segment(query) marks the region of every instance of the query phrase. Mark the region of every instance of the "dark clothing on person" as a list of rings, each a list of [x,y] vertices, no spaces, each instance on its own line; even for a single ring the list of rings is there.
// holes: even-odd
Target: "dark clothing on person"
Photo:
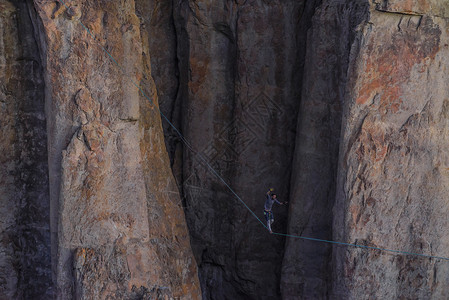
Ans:
[[[279,204],[283,204],[277,200],[278,199],[272,197],[271,194],[267,194],[266,201],[264,207],[264,214],[266,219],[267,225],[267,227],[271,234],[272,231],[271,226],[271,225],[274,221],[274,216],[271,210],[274,203],[275,202]]]
[[[268,211],[272,211],[271,210],[274,203],[275,202],[279,204],[281,204],[282,203],[277,200],[277,199],[270,197],[272,196],[268,194],[266,198],[266,203],[265,201],[264,209]]]
[[[272,211],[270,211],[264,210],[264,214],[268,225],[268,221],[270,220],[274,220],[274,217]]]

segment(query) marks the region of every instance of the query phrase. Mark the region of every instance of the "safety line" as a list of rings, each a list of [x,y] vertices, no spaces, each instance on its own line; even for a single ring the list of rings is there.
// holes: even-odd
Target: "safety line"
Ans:
[[[189,148],[191,152],[203,162],[204,162],[209,169],[229,190],[250,212],[267,230],[269,228],[262,221],[229,185],[218,173],[206,160],[201,153],[198,153],[184,137],[181,133],[163,113],[155,103],[148,97],[139,84],[138,84],[127,74],[125,70],[97,39],[93,33],[84,25],[80,19],[77,20],[98,45],[110,58],[114,63],[130,81],[150,103],[167,122],[175,131],[184,144]],[[406,255],[416,256],[434,259],[439,259],[449,261],[449,258],[410,252],[376,247],[355,244],[307,237],[274,232],[271,234],[276,235],[313,241],[333,244],[381,251],[396,253]],[[61,4],[65,6],[67,10],[72,9],[62,0],[58,0]]]
[[[429,255],[410,252],[383,248],[368,246],[356,244],[347,243],[321,239],[307,237],[295,235],[286,234],[273,232],[273,234],[283,236],[302,239],[307,240],[319,242],[328,243],[346,246],[350,246],[359,248],[363,248],[373,250],[383,251],[390,252],[407,255],[418,256],[427,258],[440,259],[444,260],[449,261],[449,258],[445,257],[435,256]]]

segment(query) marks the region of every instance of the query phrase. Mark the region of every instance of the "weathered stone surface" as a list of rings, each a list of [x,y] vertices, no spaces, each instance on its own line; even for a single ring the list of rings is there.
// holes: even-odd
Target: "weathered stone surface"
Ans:
[[[373,0],[373,5],[374,4],[376,9],[381,11],[392,12],[403,14],[422,15],[428,15],[449,18],[449,0],[384,0]]]
[[[145,49],[149,49],[151,64],[151,74],[155,81],[161,111],[170,122],[177,128],[181,129],[181,118],[182,106],[181,99],[177,97],[179,86],[179,76],[177,50],[177,36],[175,26],[173,10],[173,1],[151,0],[153,1],[136,1],[136,8],[141,24],[142,41]],[[175,156],[178,156],[179,163],[182,152],[182,145],[177,134],[166,120],[162,117],[162,122],[165,134],[165,141],[171,162],[172,169],[177,180],[178,184],[182,184],[181,171],[179,166],[174,166]]]
[[[332,209],[335,197],[335,189],[340,137],[342,107],[345,100],[345,85],[350,49],[355,33],[355,27],[367,12],[367,5],[350,1],[324,1],[315,12],[308,35],[306,61],[297,136],[291,183],[289,219],[288,231],[292,234],[328,240],[332,238]],[[285,299],[326,299],[331,284],[330,269],[331,247],[325,244],[297,239],[288,239],[285,249],[281,282],[282,294]]]
[[[183,188],[186,201],[186,214],[192,238],[192,244],[199,266],[204,299],[271,299],[280,297],[279,278],[284,242],[283,238],[269,235],[264,228],[205,165],[204,159],[215,169],[261,219],[266,188],[273,185],[279,190],[279,199],[287,200],[300,87],[296,79],[300,78],[300,63],[298,57],[303,41],[297,41],[298,22],[304,5],[303,1],[175,1],[175,20],[178,37],[178,51],[180,74],[179,96],[183,102],[182,131],[198,155],[186,148],[183,157]],[[275,207],[276,222],[273,227],[277,231],[284,231],[287,216],[285,207]]]
[[[200,281],[204,299],[445,299],[447,294],[448,265],[440,261],[285,238],[270,235],[207,166],[213,167],[263,221],[262,209],[266,187],[275,186],[281,200],[289,200],[289,207],[275,207],[274,231],[448,257],[447,242],[448,142],[448,64],[449,6],[447,1],[427,0],[217,1],[194,0],[73,1],[69,11],[57,1],[0,1],[0,298],[7,299],[68,299],[200,299]],[[165,137],[157,108],[159,98],[163,114],[183,132],[190,144],[184,147],[171,129],[164,123]],[[118,68],[77,21],[81,20],[124,69]],[[142,85],[149,98],[143,97],[129,79]],[[192,253],[182,205],[186,213],[195,260]]]
[[[405,15],[410,9],[397,5],[398,13],[388,13],[372,10],[369,19],[360,28],[360,38],[350,63],[348,93],[345,103],[336,200],[334,211],[334,239],[367,245],[433,255],[448,256],[447,242],[448,184],[447,126],[448,80],[448,20],[430,15],[419,16]],[[352,299],[443,299],[448,295],[447,277],[449,264],[437,260],[336,247],[333,256],[333,297]],[[432,6],[433,1],[419,1],[420,6]]]
[[[42,67],[27,4],[21,1],[2,1],[0,3],[0,299],[48,299],[52,294],[52,286],[50,264],[50,238],[48,176],[46,149],[46,130],[44,106],[44,92]]]
[[[5,173],[1,178],[1,213],[2,217],[1,230],[1,245],[0,268],[1,288],[0,295],[5,298],[13,296],[17,289],[18,276],[17,271],[14,267],[15,260],[14,253],[14,246],[13,242],[16,208],[14,173],[16,168],[15,157],[15,143],[16,139],[15,134],[13,114],[14,110],[14,102],[9,95],[9,102],[6,93],[6,72],[8,67],[7,63],[11,64],[9,57],[14,53],[16,49],[6,49],[6,45],[13,45],[17,47],[17,42],[13,44],[9,40],[17,40],[17,28],[16,24],[11,24],[12,15],[15,11],[15,7],[9,2],[1,1],[1,7],[0,22],[1,26],[0,39],[1,53],[0,57],[1,61],[0,71],[2,88],[1,93],[1,110],[2,122],[0,140],[1,138],[1,166]]]
[[[151,74],[148,49],[142,47],[139,18],[135,15],[134,1],[79,1],[68,10],[57,2],[36,2],[35,6],[41,20],[41,47],[45,49],[47,113],[48,119],[50,180],[52,211],[52,245],[58,298],[68,299],[72,297],[104,299],[109,297],[123,299],[139,297],[157,290],[165,290],[164,294],[189,299],[199,299],[200,295],[195,262],[190,249],[188,235],[178,193],[170,169],[159,115],[154,106],[157,102],[157,94],[151,77],[143,78],[143,72]],[[143,97],[132,82],[147,82],[144,88],[151,101]],[[107,49],[123,69],[116,66],[97,43]],[[96,38],[95,42],[78,21],[82,22]]]

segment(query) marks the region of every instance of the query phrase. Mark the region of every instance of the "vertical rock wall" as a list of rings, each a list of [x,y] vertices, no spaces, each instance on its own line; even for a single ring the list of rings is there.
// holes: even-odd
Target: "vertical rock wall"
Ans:
[[[431,52],[444,51],[444,43],[438,42],[438,51],[432,49],[439,38],[437,32],[446,30],[447,5],[440,1],[320,1],[294,4],[262,1],[243,1],[235,3],[228,1],[174,1],[174,10],[179,74],[178,107],[182,107],[181,118],[183,132],[194,146],[244,199],[255,209],[258,201],[253,192],[274,184],[290,198],[288,233],[351,242],[359,242],[354,236],[355,225],[347,222],[350,218],[365,219],[357,234],[375,232],[380,225],[376,222],[370,227],[373,212],[367,210],[369,195],[381,182],[393,180],[383,171],[377,174],[364,200],[355,200],[351,193],[360,193],[359,186],[352,192],[357,169],[372,173],[372,164],[363,164],[367,149],[389,156],[391,149],[375,141],[386,137],[369,115],[382,115],[382,126],[409,118],[411,113],[421,116],[421,101],[438,98],[439,103],[445,100],[444,87],[444,62],[439,60],[440,69],[423,66],[422,73],[428,73],[427,78],[415,76],[413,65],[423,60],[428,63],[436,55]],[[246,223],[249,215],[236,204],[228,204],[232,196],[201,164],[201,160],[185,151],[182,159],[184,191],[188,221],[206,298],[223,297],[279,296],[275,282],[279,277],[279,256],[270,254],[284,251],[283,245],[268,238],[263,247],[255,240],[260,236],[248,238],[246,231],[257,232],[257,224]],[[396,273],[390,273],[391,266],[381,269],[392,277],[380,278],[380,266],[368,272],[357,259],[352,261],[346,257],[362,251],[334,248],[321,244],[288,239],[286,244],[282,267],[281,290],[284,298],[358,298],[367,295],[374,297],[414,297],[402,285],[416,282],[403,268],[396,282],[390,280]],[[289,163],[292,158],[291,146],[282,144],[283,136],[295,122],[299,108],[297,134],[285,140],[296,140],[291,180]],[[260,130],[266,135],[259,137],[254,116],[264,115],[269,115],[269,125]],[[410,232],[401,232],[401,238],[385,246],[397,249],[399,245],[409,245]],[[420,278],[435,278],[439,275],[426,275],[419,264],[406,270]],[[395,174],[409,173],[399,161],[393,159],[389,168]],[[274,271],[274,278],[257,276],[261,265]],[[423,213],[423,209],[413,206],[403,214],[404,218]],[[423,297],[442,294],[434,284],[427,283],[431,292],[423,293]],[[281,75],[289,74],[291,65],[294,70],[289,80],[297,85],[284,85]],[[361,143],[363,151],[357,150],[357,160],[347,163],[355,149],[354,143]],[[439,78],[431,94],[423,94],[428,82]],[[283,156],[278,157],[272,143],[282,145]],[[429,218],[435,218],[435,226],[444,227],[437,215],[429,212]],[[395,202],[386,202],[379,210],[391,210]],[[282,101],[285,90],[295,102]],[[421,198],[433,198],[433,192],[422,192]],[[163,9],[155,9],[152,17],[155,21]],[[408,258],[396,257],[406,265],[410,265]],[[366,272],[354,279],[354,270]],[[283,181],[269,180],[274,173]],[[411,179],[404,180],[404,186],[413,185]],[[379,193],[391,199],[386,189]],[[297,23],[288,27],[290,18]],[[253,98],[258,105],[252,110]],[[289,54],[289,46],[297,50]],[[396,215],[387,224],[396,222]],[[263,104],[274,103],[269,109]],[[406,112],[396,112],[402,106]],[[427,143],[422,149],[432,149]],[[444,191],[444,181],[438,184]],[[300,50],[306,44],[306,53]],[[306,62],[303,74],[302,61]],[[429,17],[436,25],[429,24]]]
[[[136,6],[137,14],[141,22],[141,30],[143,37],[142,41],[145,47],[151,54],[151,74],[155,81],[161,110],[170,122],[178,128],[182,125],[180,116],[182,104],[178,98],[179,82],[179,76],[177,52],[177,36],[173,11],[173,1],[153,1],[136,1]],[[180,164],[182,152],[182,145],[180,145],[179,137],[164,118],[162,123],[165,134],[165,141],[171,161],[171,165],[176,179],[181,184],[181,174],[179,165],[174,165],[176,156],[176,162]]]
[[[133,1],[71,2],[69,10],[57,1],[0,1],[0,112],[1,148],[0,211],[2,218],[0,230],[0,298],[5,299],[90,299],[118,298],[122,299],[180,297],[197,300],[201,296],[195,260],[191,252],[188,234],[177,188],[171,171],[158,110],[156,90],[150,74],[150,52],[140,31],[140,24]],[[142,83],[149,100],[142,96],[132,82]],[[123,68],[118,68],[100,46],[108,50]],[[79,21],[83,22],[97,41],[82,27]]]
[[[44,90],[42,65],[27,5],[24,1],[1,1],[0,2],[0,170],[0,299],[48,299],[52,294],[50,262],[50,240],[49,205],[46,122],[44,107]]]
[[[448,96],[448,27],[447,11],[434,1],[385,1],[372,6],[369,19],[360,29],[360,38],[350,63],[350,77],[344,109],[343,128],[334,222],[334,238],[354,243],[433,255],[448,256],[447,246],[448,180],[447,110]],[[334,254],[333,281],[333,297],[353,299],[377,298],[422,299],[441,299],[447,296],[447,263],[433,259],[341,248],[337,248]]]
[[[95,298],[167,298],[200,299],[200,281],[204,299],[341,299],[396,298],[443,299],[447,293],[447,264],[440,261],[271,236],[208,168],[208,163],[264,222],[262,210],[266,188],[274,185],[281,200],[291,202],[288,207],[274,206],[274,231],[433,255],[449,256],[446,249],[448,165],[446,136],[449,97],[447,68],[449,15],[447,2],[434,0],[310,1],[196,1],[184,0],[162,1],[73,1],[69,11],[57,1],[0,1],[0,214],[0,299]],[[166,122],[162,127],[156,107],[159,97],[163,114],[182,131],[190,144],[184,147]],[[97,44],[107,49],[123,68],[118,68]],[[141,84],[150,101],[130,82]],[[95,36],[95,42],[79,21]],[[190,232],[185,224],[183,206]]]
[[[204,298],[211,299],[276,298],[280,296],[279,278],[284,242],[282,238],[269,235],[263,227],[206,166],[200,155],[215,169],[261,219],[266,189],[274,185],[279,191],[279,198],[285,201],[288,196],[289,179],[295,127],[298,107],[300,86],[297,82],[300,66],[298,59],[297,29],[304,3],[300,1],[278,2],[274,1],[176,1],[174,8],[178,46],[180,85],[178,97],[182,98],[182,131],[199,155],[185,148],[183,159],[183,189],[186,202],[186,214],[191,234],[193,249],[199,265]],[[287,208],[275,207],[276,218],[275,231],[283,231],[286,225]]]
[[[46,60],[47,88],[50,179],[54,244],[53,258],[56,262],[57,295],[61,298],[68,298],[75,294],[77,298],[117,297],[122,298],[150,296],[155,293],[174,297],[199,298],[199,286],[197,282],[195,261],[190,253],[188,237],[176,187],[170,171],[158,112],[155,108],[157,97],[152,79],[143,75],[150,72],[148,49],[142,48],[139,20],[135,14],[134,1],[123,3],[106,1],[98,2],[79,1],[68,10],[60,3],[34,2],[42,22],[41,34]],[[145,83],[145,90],[151,102],[144,98],[133,84],[141,80]],[[117,67],[98,44],[107,49],[121,67]],[[96,38],[95,42],[79,23],[79,19]]]
[[[291,234],[328,240],[332,238],[332,209],[334,204],[341,124],[342,107],[345,101],[345,87],[350,50],[354,37],[354,29],[367,12],[367,5],[350,1],[323,1],[314,14],[311,27],[308,32],[303,85],[297,135],[291,188],[288,231]],[[325,244],[297,239],[288,239],[286,244],[282,272],[282,294],[285,299],[325,299],[328,295],[330,281],[330,269],[331,247]]]

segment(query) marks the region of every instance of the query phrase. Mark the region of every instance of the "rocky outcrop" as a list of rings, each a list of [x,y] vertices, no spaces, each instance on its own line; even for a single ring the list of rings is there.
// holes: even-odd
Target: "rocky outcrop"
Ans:
[[[447,255],[443,248],[446,206],[444,199],[446,188],[444,168],[445,130],[444,110],[447,93],[441,88],[446,82],[444,57],[447,50],[447,23],[444,8],[435,12],[436,3],[384,1],[377,3],[329,2],[324,1],[315,14],[308,41],[302,100],[293,168],[289,228],[290,233],[317,238],[327,239],[433,255]],[[447,291],[441,283],[445,279],[446,265],[438,261],[406,256],[397,256],[376,252],[289,239],[286,244],[282,277],[282,296],[287,299],[314,298],[318,299],[413,298],[442,298]]]
[[[402,168],[402,161],[392,159],[387,169],[396,174],[390,179],[384,171],[374,174],[372,164],[364,163],[364,156],[382,157],[391,155],[392,148],[384,143],[391,122],[405,123],[412,115],[419,116],[426,111],[420,103],[433,103],[429,98],[444,102],[445,94],[432,87],[432,94],[425,94],[429,80],[440,78],[436,86],[444,86],[445,77],[437,67],[428,70],[426,64],[445,49],[436,32],[445,30],[446,5],[439,1],[342,1],[279,2],[255,1],[228,2],[174,1],[174,9],[179,75],[178,104],[182,109],[182,116],[171,119],[182,123],[183,132],[199,155],[184,148],[184,157],[176,156],[173,161],[181,159],[183,189],[194,251],[198,260],[204,296],[210,298],[280,297],[279,291],[285,299],[308,298],[359,298],[368,295],[375,297],[414,297],[397,282],[416,282],[402,268],[395,285],[378,274],[391,271],[374,266],[371,272],[362,267],[360,255],[380,255],[299,240],[287,239],[285,246],[274,239],[266,239],[259,248],[258,222],[250,223],[251,215],[238,204],[229,201],[233,196],[206,168],[203,157],[254,210],[261,206],[262,190],[269,185],[275,185],[284,193],[282,198],[290,200],[287,232],[311,237],[359,243],[360,235],[369,234],[368,245],[397,248],[411,238],[410,233],[402,232],[400,239],[390,238],[393,242],[381,244],[385,236],[372,243],[370,232],[376,232],[384,224],[397,224],[395,219],[381,221],[385,211],[391,211],[396,202],[389,202],[382,208],[377,207],[377,222],[373,221],[373,211],[366,209],[375,198],[368,195],[382,184],[410,171]],[[359,179],[366,189],[366,175],[361,179],[358,172],[367,173],[373,181],[360,199],[352,195],[361,193]],[[268,116],[259,131],[252,126],[259,123],[253,116]],[[434,285],[423,297],[443,295]],[[429,77],[415,76],[416,63]],[[369,274],[376,274],[375,284],[367,288]],[[379,192],[385,198],[398,198],[387,194],[391,185]],[[289,78],[291,85],[284,85],[281,74]],[[363,220],[363,224],[355,235],[355,224]],[[402,215],[409,219],[414,206]],[[272,146],[274,141],[283,146],[281,151]],[[268,275],[259,275],[266,269],[275,270]],[[408,136],[401,147],[410,147]],[[409,267],[410,274],[416,274],[417,269]],[[296,141],[294,153],[289,143]],[[277,229],[283,231],[285,224],[280,223]],[[254,196],[254,190],[261,191],[261,196]],[[422,149],[432,148],[429,141]],[[413,182],[404,178],[404,186]],[[283,255],[282,272],[278,268]],[[423,272],[418,278],[430,278]],[[290,25],[289,20],[296,20],[296,26]],[[400,106],[405,106],[407,112],[401,112]],[[387,286],[398,292],[387,292]],[[285,254],[272,256],[266,252]],[[281,291],[277,290],[279,275]],[[298,120],[296,134],[293,125]],[[249,238],[247,231],[257,236]],[[404,152],[405,160],[411,152]],[[276,215],[285,219],[285,213]],[[443,71],[443,61],[438,61]],[[359,221],[348,223],[351,218]],[[445,227],[436,221],[436,226]]]
[[[449,17],[449,7],[447,1],[431,0],[409,0],[405,1],[397,0],[372,0],[372,4],[375,9],[379,11],[395,13],[406,15],[423,15],[423,14],[435,17],[440,17],[445,18]]]
[[[69,10],[58,1],[0,1],[0,298],[10,299],[154,299],[293,299],[443,299],[448,293],[446,282],[449,266],[438,260],[346,247],[268,234],[262,212],[266,188],[275,187],[281,200],[290,202],[288,207],[275,206],[274,232],[447,257],[447,227],[448,146],[446,141],[449,100],[447,67],[449,15],[447,2],[434,0],[341,0],[289,1],[265,0],[223,1],[190,0],[74,1]],[[186,145],[167,121],[161,122],[159,111],[186,136]]]
[[[447,246],[447,147],[447,105],[448,99],[447,85],[448,25],[444,8],[435,13],[438,6],[435,1],[384,1],[383,5],[373,6],[369,17],[360,27],[359,36],[350,64],[349,81],[345,103],[334,221],[334,238],[366,245],[389,248],[432,255],[448,256]],[[407,256],[398,256],[369,251],[336,248],[333,257],[333,294],[335,298],[359,299],[363,298],[434,299],[443,299],[449,290],[445,283],[448,265],[444,262]]]
[[[1,299],[47,299],[53,296],[59,299],[103,299],[170,298],[197,299],[201,297],[195,261],[191,251],[188,233],[177,187],[171,172],[158,109],[156,89],[150,74],[150,50],[144,46],[134,1],[73,2],[69,9],[56,1],[17,2],[0,1],[0,59],[2,135],[1,152],[1,214],[0,279]],[[142,83],[146,98],[132,83]],[[103,49],[107,49],[116,62],[110,59]]]
[[[0,299],[32,299],[49,298],[52,294],[50,259],[50,239],[48,173],[47,154],[46,117],[44,109],[44,88],[42,66],[31,20],[26,3],[19,1],[13,3],[2,0],[0,6],[0,173]]]
[[[150,103],[132,83],[140,81],[148,64],[149,51],[142,48],[139,20],[135,14],[135,3],[103,2],[81,2],[67,10],[61,4],[35,3],[43,25],[41,29],[46,49],[48,119],[51,202],[56,213],[52,217],[56,245],[53,254],[55,260],[58,297],[66,298],[75,293],[80,298],[114,297],[125,298],[159,289],[165,289],[175,297],[182,296],[195,299],[199,297],[195,262],[190,253],[188,235],[174,182],[169,168],[158,111],[154,108],[158,101],[152,79],[146,76],[145,92],[152,98]],[[116,66],[97,43],[108,50],[122,68]],[[78,22],[80,19],[96,38],[95,42]],[[74,275],[70,271],[73,266],[76,270]]]

